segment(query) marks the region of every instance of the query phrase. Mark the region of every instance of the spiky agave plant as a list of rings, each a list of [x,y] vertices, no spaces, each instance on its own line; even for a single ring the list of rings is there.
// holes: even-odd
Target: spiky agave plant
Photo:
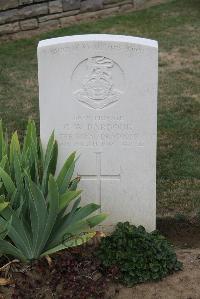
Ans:
[[[89,231],[95,226],[103,221],[107,217],[103,213],[93,216],[90,215],[99,209],[99,205],[91,203],[83,207],[79,207],[81,191],[76,189],[80,178],[72,179],[76,158],[75,152],[71,154],[64,164],[60,172],[56,178],[53,177],[56,167],[57,157],[57,144],[54,138],[54,134],[51,134],[45,154],[40,145],[40,155],[37,147],[35,126],[33,122],[29,122],[22,151],[20,148],[19,141],[16,133],[12,136],[10,147],[10,156],[8,157],[5,151],[1,161],[7,161],[0,166],[0,176],[5,193],[0,195],[0,225],[7,229],[7,235],[6,239],[0,238],[0,252],[11,255],[18,258],[23,261],[33,260],[66,248],[82,244],[95,235],[95,232]],[[73,201],[72,209],[70,204]]]

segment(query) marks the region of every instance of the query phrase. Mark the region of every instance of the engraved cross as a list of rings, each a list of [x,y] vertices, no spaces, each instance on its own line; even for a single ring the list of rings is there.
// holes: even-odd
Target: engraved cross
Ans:
[[[95,152],[96,156],[96,167],[97,173],[94,175],[84,175],[78,174],[81,176],[81,180],[84,181],[90,181],[92,180],[97,181],[97,198],[99,203],[101,204],[101,197],[102,185],[102,181],[110,180],[114,181],[115,180],[119,181],[121,179],[120,172],[119,174],[111,175],[107,174],[109,175],[102,174],[101,165],[101,152]]]

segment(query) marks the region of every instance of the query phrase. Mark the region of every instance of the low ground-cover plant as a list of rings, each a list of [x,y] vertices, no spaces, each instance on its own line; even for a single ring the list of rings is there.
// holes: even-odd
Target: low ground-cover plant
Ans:
[[[165,238],[156,231],[151,233],[146,232],[142,226],[137,227],[126,222],[118,224],[115,231],[109,236],[103,239],[97,251],[97,256],[101,261],[104,269],[111,271],[114,269],[117,274],[115,277],[121,282],[128,286],[130,286],[147,281],[159,280],[168,275],[174,272],[182,269],[182,264],[177,259],[176,254],[173,248]]]
[[[33,260],[66,248],[82,244],[95,235],[90,229],[104,220],[106,215],[102,213],[92,216],[90,215],[99,209],[99,205],[91,203],[83,207],[79,207],[81,191],[76,189],[80,178],[72,178],[76,160],[75,152],[71,154],[64,164],[57,177],[52,176],[55,172],[57,160],[57,144],[54,138],[54,134],[51,135],[45,153],[42,149],[37,139],[35,125],[33,122],[29,122],[26,135],[22,149],[16,133],[12,136],[10,145],[5,140],[1,129],[0,136],[0,147],[1,151],[0,172],[1,185],[0,206],[0,224],[3,229],[0,235],[0,253],[11,255],[18,258],[23,261]],[[70,204],[74,199],[74,203],[71,208]]]

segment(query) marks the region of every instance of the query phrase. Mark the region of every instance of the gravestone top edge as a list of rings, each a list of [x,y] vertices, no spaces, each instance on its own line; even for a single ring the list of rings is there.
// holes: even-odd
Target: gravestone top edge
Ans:
[[[158,42],[154,40],[143,38],[131,36],[121,35],[101,34],[88,34],[84,35],[79,35],[67,36],[42,40],[40,41],[38,45],[38,49],[45,47],[53,46],[62,44],[66,43],[77,42],[96,42],[94,41],[101,42],[114,42],[127,43],[138,44],[144,46],[152,47],[157,49],[158,47]]]

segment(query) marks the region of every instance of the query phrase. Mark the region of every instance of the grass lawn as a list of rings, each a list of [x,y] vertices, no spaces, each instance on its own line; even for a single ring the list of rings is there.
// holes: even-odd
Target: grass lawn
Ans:
[[[200,0],[174,0],[164,4],[141,11],[134,12],[118,16],[72,26],[68,28],[58,30],[29,39],[4,43],[0,44],[0,116],[10,132],[16,129],[21,133],[24,128],[28,118],[33,117],[39,125],[38,96],[36,50],[38,41],[41,39],[66,35],[92,33],[104,33],[134,35],[158,40],[160,57],[159,64],[159,100],[158,123],[158,151],[157,174],[157,215],[174,215],[178,213],[192,215],[200,211],[200,78]]]

